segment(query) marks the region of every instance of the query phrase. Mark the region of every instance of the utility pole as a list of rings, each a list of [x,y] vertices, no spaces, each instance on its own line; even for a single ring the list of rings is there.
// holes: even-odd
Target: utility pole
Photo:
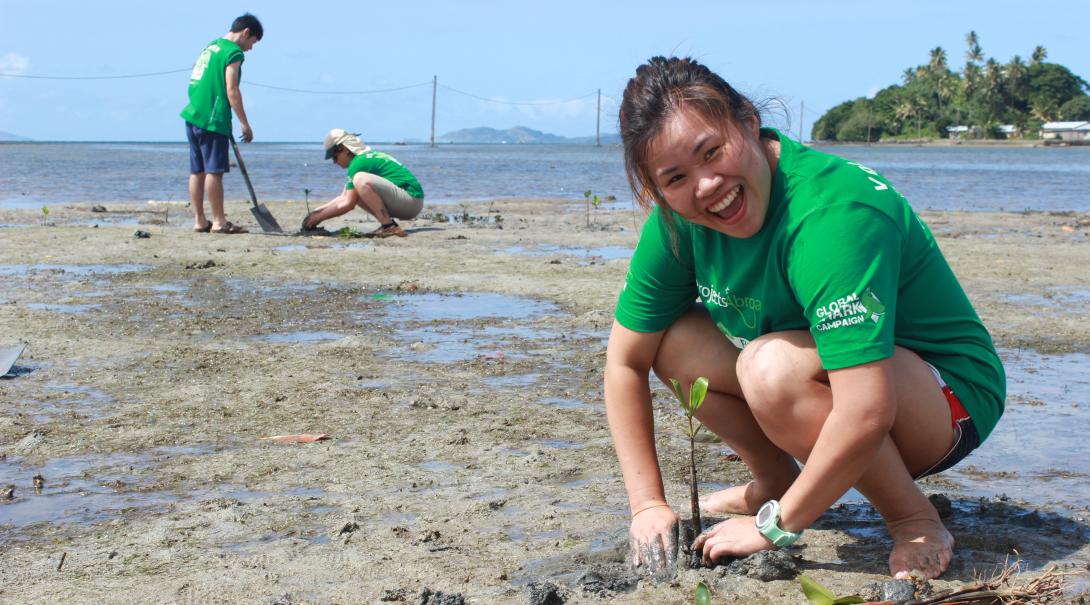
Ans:
[[[599,87],[597,94],[597,102],[596,125],[596,147],[601,147],[600,136],[600,123],[601,101],[601,92]]]
[[[436,104],[437,78],[436,74],[433,78],[433,93],[431,119],[431,130],[430,145],[433,149],[436,146],[435,139]]]
[[[804,100],[800,102],[799,128],[799,139],[800,143],[803,142],[803,127],[804,105]]]

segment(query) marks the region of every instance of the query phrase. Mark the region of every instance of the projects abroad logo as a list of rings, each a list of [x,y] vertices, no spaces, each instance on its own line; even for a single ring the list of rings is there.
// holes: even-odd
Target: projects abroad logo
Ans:
[[[885,315],[885,306],[869,287],[861,295],[856,293],[838,298],[834,301],[817,309],[816,314],[819,322],[815,329],[825,331],[861,324],[868,320],[875,324]]]
[[[718,291],[715,287],[706,285],[698,281],[697,285],[699,294],[701,298],[706,304],[710,304],[724,308],[734,308],[740,311],[752,311],[758,314],[761,310],[762,304],[761,300],[757,298],[740,296],[732,293],[729,287],[724,288],[722,292]]]

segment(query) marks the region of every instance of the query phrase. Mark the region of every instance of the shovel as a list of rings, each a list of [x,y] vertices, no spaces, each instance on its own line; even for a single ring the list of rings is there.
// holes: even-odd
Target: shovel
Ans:
[[[252,204],[251,212],[265,233],[283,233],[282,229],[266,206],[258,203],[255,192],[237,145],[233,136],[231,136],[231,142],[238,165],[243,176],[250,195]]]
[[[7,375],[14,365],[26,347],[25,343],[9,347],[0,347],[0,376]]]

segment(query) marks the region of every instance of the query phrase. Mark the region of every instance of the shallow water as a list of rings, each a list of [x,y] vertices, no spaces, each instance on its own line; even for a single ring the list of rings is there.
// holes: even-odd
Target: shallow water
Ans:
[[[26,277],[35,274],[63,274],[79,276],[104,275],[113,275],[141,271],[147,269],[148,265],[136,264],[109,264],[87,265],[57,264],[35,264],[33,265],[0,265],[0,276]]]
[[[385,296],[376,299],[389,301],[386,311],[399,339],[405,345],[389,351],[392,358],[427,363],[447,363],[475,359],[496,361],[506,358],[518,359],[532,356],[535,352],[511,351],[509,344],[516,340],[553,341],[558,335],[547,329],[540,328],[527,322],[558,313],[559,309],[552,303],[526,298],[487,293],[439,294],[426,293],[409,295]]]
[[[814,148],[857,161],[883,173],[916,208],[967,210],[1090,210],[1086,184],[1090,178],[1090,147],[1048,148],[1000,147],[818,146]],[[416,145],[379,145],[373,147],[392,154],[417,176],[424,188],[428,205],[503,198],[557,198],[585,204],[583,193],[588,189],[601,198],[616,197],[607,207],[630,207],[632,203],[620,148],[583,145]],[[81,202],[140,203],[150,200],[177,201],[187,200],[188,148],[185,143],[17,143],[0,143],[0,165],[8,169],[0,177],[0,207],[37,209],[44,205]],[[299,199],[307,188],[315,201],[333,199],[340,191],[345,172],[322,160],[321,144],[316,143],[258,143],[241,146],[259,200]],[[249,199],[243,180],[236,169],[224,177],[225,195],[228,200]],[[58,163],[77,169],[68,179],[53,179],[47,168]],[[45,190],[38,185],[45,180],[52,184]]]
[[[1086,430],[1090,422],[1090,355],[1081,353],[1046,355],[1026,350],[1002,350],[1001,354],[1008,377],[1008,397],[1006,410],[996,428],[983,445],[960,464],[943,474],[964,488],[965,494],[986,496],[1002,494],[1047,508],[1074,509],[1090,509],[1090,469],[1085,456]]]
[[[631,258],[635,250],[627,247],[615,246],[584,248],[567,247],[545,244],[531,247],[513,246],[503,249],[502,252],[510,254],[518,254],[535,257],[561,255],[577,257],[585,262],[594,260],[607,261]]]

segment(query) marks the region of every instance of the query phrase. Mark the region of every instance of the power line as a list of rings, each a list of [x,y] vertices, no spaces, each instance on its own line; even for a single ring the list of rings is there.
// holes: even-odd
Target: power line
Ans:
[[[187,72],[191,72],[192,68],[185,69],[146,73],[109,76],[46,76],[22,74],[14,74],[0,73],[0,77],[54,80],[99,80],[140,78]]]
[[[309,94],[349,95],[354,95],[373,94],[397,91],[421,87],[431,85],[431,81],[399,87],[380,89],[357,91],[327,91],[304,89],[291,88],[244,81],[243,83],[248,85],[277,90]]]
[[[573,101],[584,99],[596,95],[598,91],[593,91],[585,95],[562,101],[525,102],[503,101],[489,98],[462,91],[439,83],[438,86],[455,93],[488,102],[507,105],[535,106],[548,105],[555,105],[567,103]]]
[[[248,81],[242,81],[246,85],[275,90],[307,94],[344,95],[356,95],[377,94],[405,90],[422,87],[436,83],[430,81],[410,85],[380,89],[349,91],[327,91],[279,86]],[[0,73],[0,77],[48,80],[103,80],[143,78],[189,72],[191,68],[183,69],[133,74],[106,76],[58,76]],[[505,101],[486,97],[464,91],[439,83],[438,86],[455,93],[480,100],[498,104],[520,106],[536,106],[557,105],[584,99],[596,95],[598,91],[593,91],[584,95],[561,101],[547,101],[529,102]],[[615,103],[617,101],[606,95],[601,96]]]

